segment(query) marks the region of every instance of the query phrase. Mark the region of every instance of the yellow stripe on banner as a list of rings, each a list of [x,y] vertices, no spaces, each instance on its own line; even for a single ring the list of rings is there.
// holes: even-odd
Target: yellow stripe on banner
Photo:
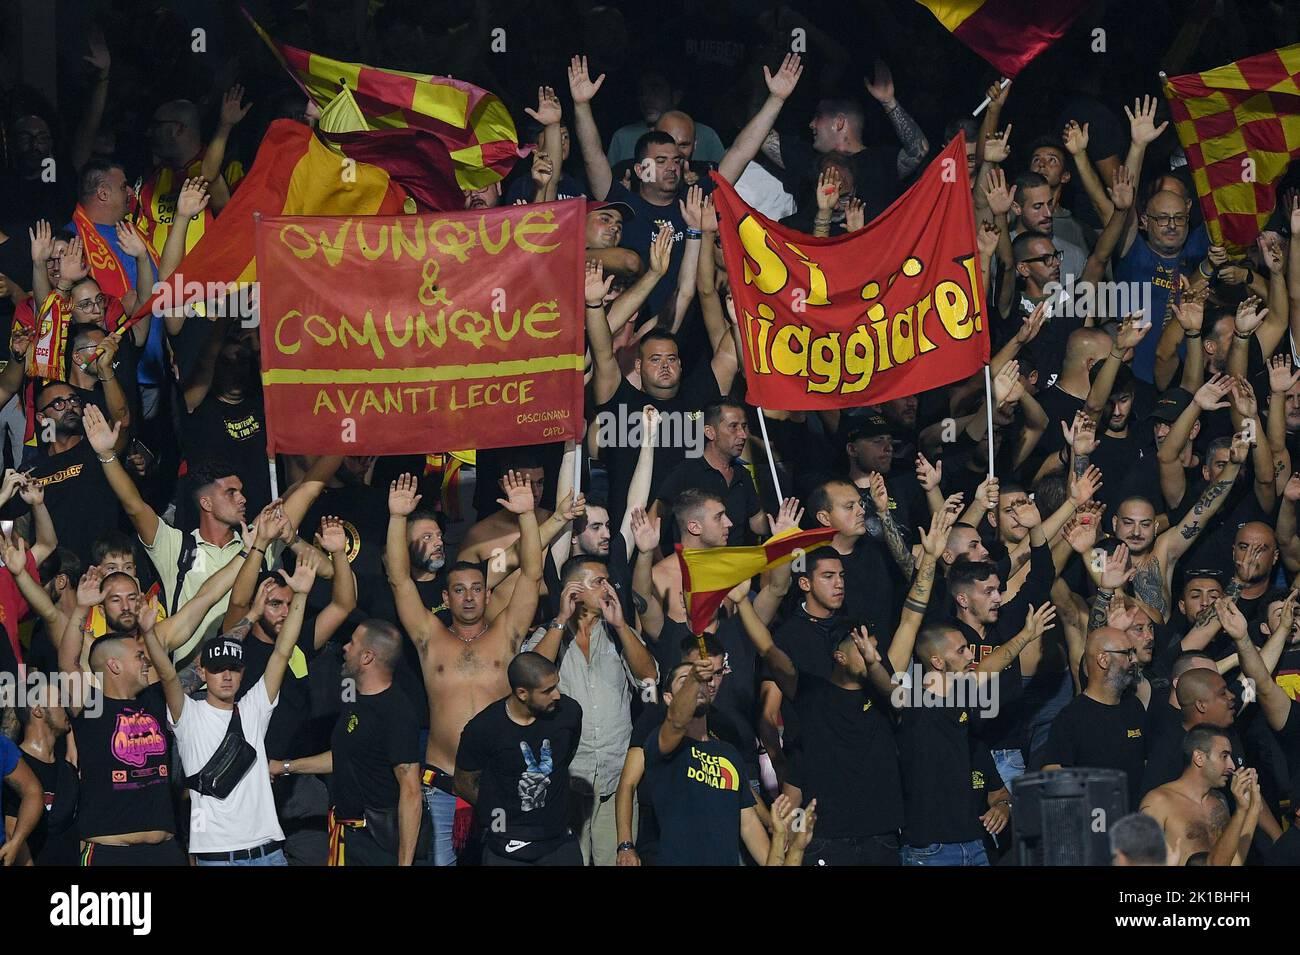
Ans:
[[[1300,44],[1296,44],[1276,50],[1279,59],[1288,72],[1295,76],[1300,74]]]
[[[583,355],[568,354],[521,360],[463,365],[450,365],[441,367],[349,369],[270,369],[262,373],[263,385],[332,384],[336,383],[393,384],[457,381],[487,378],[507,377],[556,371],[582,370],[585,365]]]
[[[979,11],[984,5],[987,0],[917,0],[924,6],[938,19],[947,30],[954,32],[970,17]]]
[[[324,106],[333,97],[340,81],[353,90],[357,89],[361,65],[334,60],[314,53],[310,55],[309,68],[311,79],[318,86],[322,83],[329,83],[330,87],[326,100],[318,105]],[[314,84],[308,82],[309,87]]]

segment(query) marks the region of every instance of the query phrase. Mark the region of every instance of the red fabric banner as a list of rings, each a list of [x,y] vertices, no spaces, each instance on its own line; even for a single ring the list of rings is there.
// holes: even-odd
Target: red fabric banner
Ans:
[[[748,401],[756,406],[789,411],[858,407],[914,394],[969,376],[990,360],[990,343],[963,136],[955,138],[909,190],[864,229],[838,237],[818,238],[791,230],[749,208],[726,182],[713,174],[723,247],[743,346]]]
[[[400,454],[525,445],[578,438],[581,430],[583,391],[583,281],[585,205],[572,201],[497,208],[479,212],[406,216],[265,217],[255,227],[260,290],[262,362],[270,454]]]

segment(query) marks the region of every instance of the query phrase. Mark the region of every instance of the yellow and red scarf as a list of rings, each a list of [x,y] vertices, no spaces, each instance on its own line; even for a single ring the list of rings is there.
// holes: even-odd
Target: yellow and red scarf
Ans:
[[[68,334],[72,321],[72,311],[70,302],[64,300],[57,291],[52,291],[42,304],[35,325],[35,339],[28,352],[26,374],[29,379],[52,379],[63,380],[66,376],[64,372]]]
[[[89,218],[83,206],[78,202],[73,217],[73,223],[83,244],[92,276],[106,296],[121,298],[132,289],[126,272],[113,249],[99,232],[96,226]]]

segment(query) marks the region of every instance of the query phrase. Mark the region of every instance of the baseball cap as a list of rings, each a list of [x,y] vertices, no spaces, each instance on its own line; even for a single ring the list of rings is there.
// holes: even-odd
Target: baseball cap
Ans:
[[[860,439],[872,438],[887,435],[892,437],[895,433],[895,429],[881,414],[871,413],[866,415],[854,416],[846,426],[844,439],[846,443],[852,442]]]
[[[1166,391],[1159,396],[1148,416],[1150,420],[1160,421],[1168,423],[1174,422],[1190,404],[1192,400],[1192,395],[1180,386]]]
[[[200,659],[201,667],[210,672],[219,672],[227,670],[242,670],[244,665],[242,642],[228,636],[218,636],[206,642],[203,646]]]
[[[607,208],[612,208],[620,212],[625,223],[635,218],[635,213],[629,204],[621,201],[606,201],[602,202],[588,201],[586,210],[587,214]]]

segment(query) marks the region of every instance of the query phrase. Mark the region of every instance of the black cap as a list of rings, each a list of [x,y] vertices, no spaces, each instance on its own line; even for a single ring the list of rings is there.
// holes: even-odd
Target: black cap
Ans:
[[[206,642],[203,646],[200,659],[201,667],[210,672],[219,672],[227,670],[242,670],[244,666],[242,643],[238,640],[228,636],[218,636]]]
[[[895,428],[882,415],[875,413],[870,414],[852,417],[846,427],[844,441],[848,443],[861,439],[872,438],[885,435],[894,436]]]
[[[613,208],[621,213],[624,224],[635,218],[635,213],[632,207],[628,203],[620,201],[587,201],[586,210],[588,214],[607,208]]]
[[[1193,396],[1183,388],[1179,387],[1168,390],[1160,395],[1148,416],[1152,420],[1173,423],[1190,404]]]

